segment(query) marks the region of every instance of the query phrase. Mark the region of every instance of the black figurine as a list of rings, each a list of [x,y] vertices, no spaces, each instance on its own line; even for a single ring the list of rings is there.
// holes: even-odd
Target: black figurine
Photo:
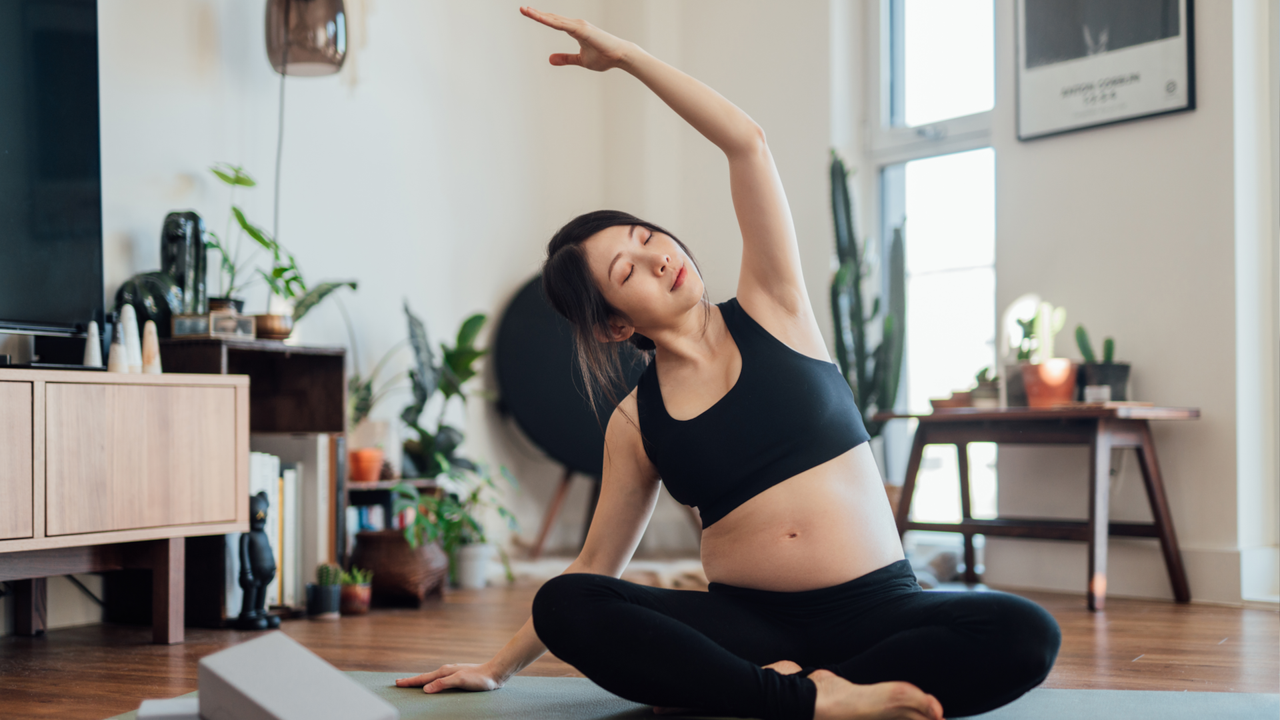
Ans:
[[[266,493],[260,492],[250,497],[250,532],[241,535],[239,552],[240,562],[240,573],[239,582],[244,594],[242,610],[236,624],[237,629],[250,630],[261,630],[279,628],[280,618],[267,615],[264,607],[266,587],[275,576],[276,566],[267,535],[264,531],[269,503]]]

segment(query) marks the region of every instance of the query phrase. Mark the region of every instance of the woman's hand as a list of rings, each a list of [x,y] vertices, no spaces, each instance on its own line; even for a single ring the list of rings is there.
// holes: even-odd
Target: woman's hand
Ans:
[[[634,49],[634,45],[603,31],[580,19],[570,19],[550,13],[545,13],[529,7],[520,7],[521,14],[554,29],[564,31],[579,42],[580,50],[577,54],[556,53],[549,56],[550,63],[555,66],[574,65],[601,72],[622,65],[630,52]]]
[[[449,689],[456,689],[470,691],[487,691],[501,688],[505,683],[505,677],[490,667],[488,663],[482,664],[450,664],[442,666],[436,670],[409,678],[396,679],[396,687],[422,687],[425,693],[434,693]]]

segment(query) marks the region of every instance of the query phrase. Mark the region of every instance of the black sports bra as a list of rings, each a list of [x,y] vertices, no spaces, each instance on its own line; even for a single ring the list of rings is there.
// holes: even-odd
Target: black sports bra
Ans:
[[[757,494],[796,475],[840,455],[870,439],[850,388],[836,365],[801,354],[770,334],[742,309],[735,298],[718,305],[743,361],[739,377],[727,394],[699,416],[683,421],[672,418],[664,406],[654,361],[642,373],[637,389],[638,416],[644,447],[671,494],[681,503],[699,507],[704,527],[708,527]]]

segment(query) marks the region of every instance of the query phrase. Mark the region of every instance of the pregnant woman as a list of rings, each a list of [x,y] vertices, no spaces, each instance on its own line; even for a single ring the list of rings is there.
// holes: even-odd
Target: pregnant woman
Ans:
[[[584,549],[564,574],[547,582],[535,597],[531,620],[488,663],[451,665],[397,683],[432,693],[447,689],[495,690],[548,649],[607,690],[635,702],[734,717],[787,718],[902,718],[930,720],[981,713],[1008,703],[1043,681],[1056,658],[1061,635],[1053,618],[1033,602],[998,592],[923,592],[905,558],[853,393],[828,355],[803,279],[793,219],[763,131],[748,115],[704,84],[587,22],[522,8],[522,14],[579,42],[579,53],[551,55],[550,64],[604,71],[617,68],[637,78],[725,155],[743,247],[737,297],[712,305],[690,250],[669,231],[624,213],[602,210],[573,219],[550,240],[543,275],[544,291],[554,307],[574,324],[580,362],[597,393],[613,385],[620,343],[630,343],[650,358],[637,388],[618,403],[607,424],[602,493]],[[709,592],[656,589],[618,580],[639,542],[664,482],[675,499],[701,510],[703,560]]]

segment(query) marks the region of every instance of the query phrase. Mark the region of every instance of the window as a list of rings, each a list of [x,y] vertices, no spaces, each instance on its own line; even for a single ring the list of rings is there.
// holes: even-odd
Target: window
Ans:
[[[930,412],[929,400],[969,386],[981,367],[996,367],[995,249],[995,152],[990,146],[990,117],[994,104],[994,9],[992,0],[880,0],[871,27],[878,27],[879,84],[871,99],[878,122],[871,130],[871,157],[879,171],[881,238],[884,257],[895,228],[902,227],[906,260],[907,334],[898,411]],[[925,452],[913,502],[913,519],[951,523],[961,518],[955,447],[931,446]],[[995,444],[969,445],[971,498],[975,517],[995,516]],[[885,447],[891,480],[901,482],[914,429],[906,423],[892,423],[885,432]],[[959,542],[960,535],[937,538],[944,543]]]

